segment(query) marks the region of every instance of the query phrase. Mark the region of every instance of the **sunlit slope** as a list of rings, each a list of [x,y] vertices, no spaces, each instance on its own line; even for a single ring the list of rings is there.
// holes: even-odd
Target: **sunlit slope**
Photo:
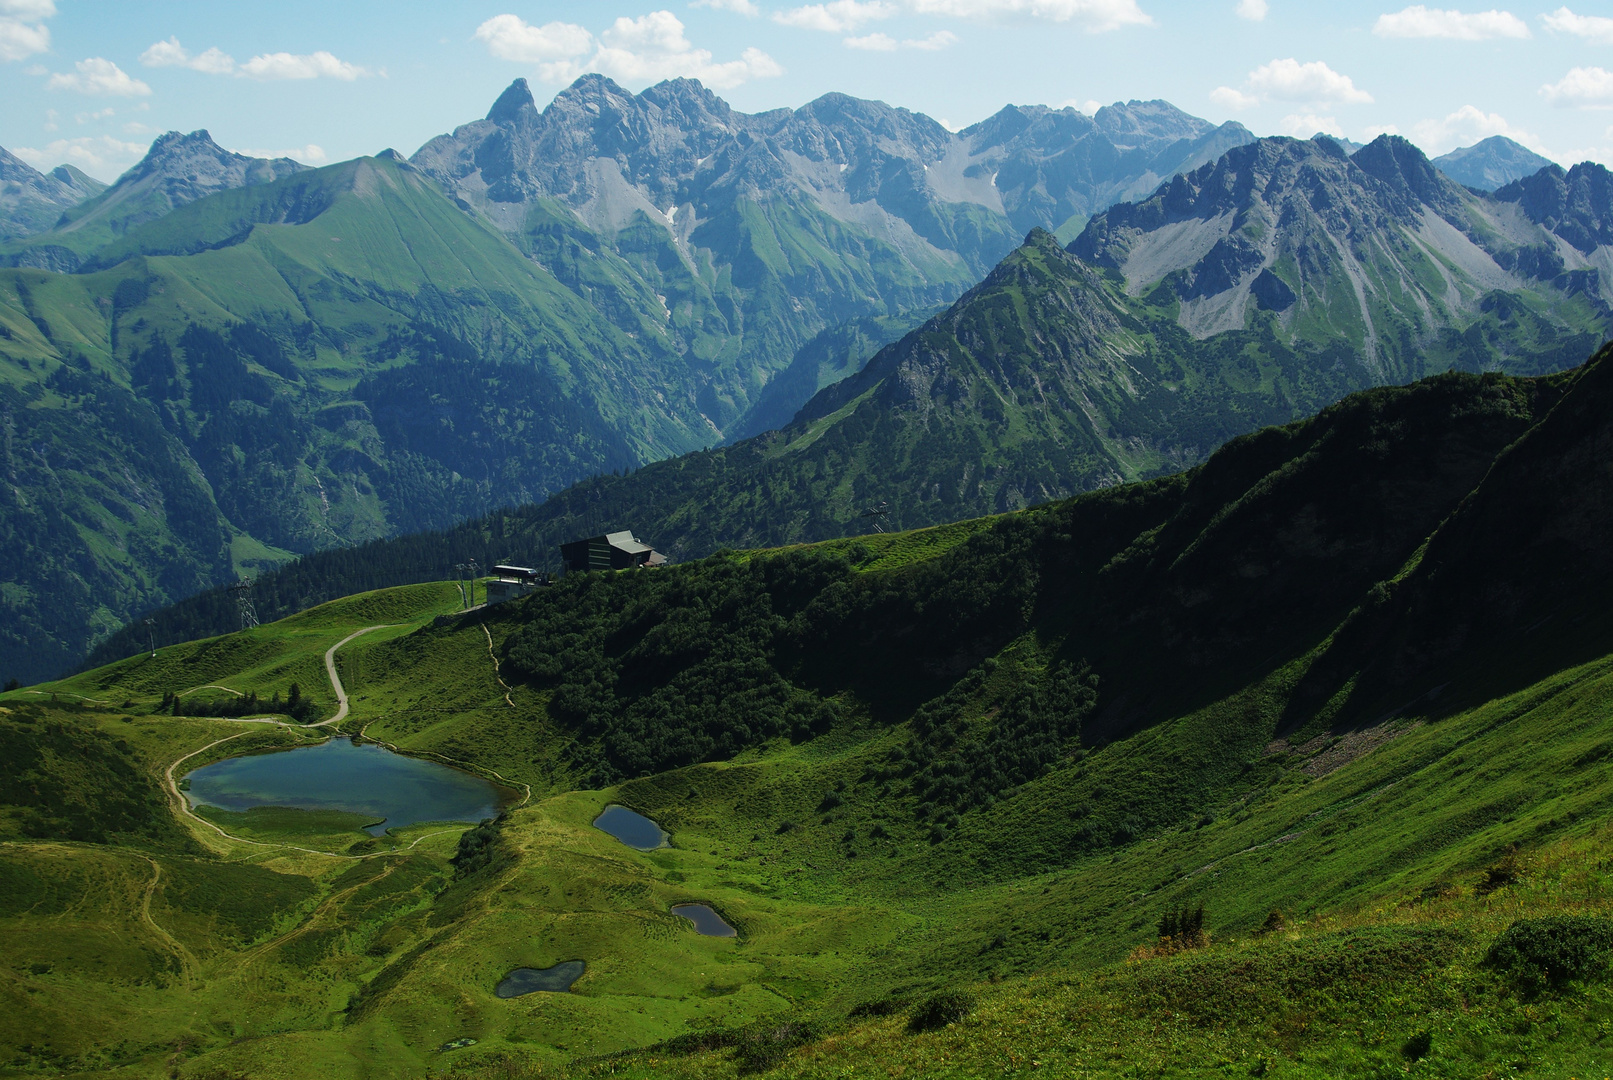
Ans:
[[[321,605],[286,619],[220,637],[184,643],[161,643],[155,654],[141,654],[107,666],[21,691],[21,700],[56,695],[64,699],[111,705],[127,702],[126,708],[151,708],[167,693],[217,692],[202,696],[219,699],[228,694],[256,692],[265,698],[277,691],[284,695],[295,680],[304,694],[325,703],[334,703],[324,666],[324,652],[353,631],[372,626],[382,628],[364,640],[361,649],[399,633],[414,630],[439,614],[454,612],[461,606],[461,594],[452,582],[441,582],[358,595]]]

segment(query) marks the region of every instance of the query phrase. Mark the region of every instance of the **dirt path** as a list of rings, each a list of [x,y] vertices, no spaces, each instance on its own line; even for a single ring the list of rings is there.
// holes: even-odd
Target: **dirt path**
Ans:
[[[385,628],[392,624],[380,624],[355,631],[332,646],[325,654],[325,664],[327,673],[338,702],[337,712],[331,717],[312,726],[317,727],[338,724],[349,714],[349,699],[337,672],[335,664],[335,653],[343,646],[366,633]]]
[[[488,651],[492,661],[495,678],[505,692],[504,697],[507,703],[511,708],[515,708],[511,695],[511,687],[502,680],[498,659],[494,651],[494,647],[490,632],[484,624],[482,628],[487,638]]]
[[[154,859],[145,855],[153,870],[152,880],[145,886],[140,908],[141,917],[154,934],[164,941],[179,961],[181,977],[189,987],[196,983],[196,964],[188,949],[155,920],[151,912],[151,902],[162,878],[161,865]]]
[[[297,926],[267,942],[255,946],[237,960],[234,973],[238,975],[253,963],[261,959],[272,950],[288,943],[312,931],[342,903],[366,886],[382,881],[393,873],[401,863],[388,866],[378,875],[332,893],[327,897]]]

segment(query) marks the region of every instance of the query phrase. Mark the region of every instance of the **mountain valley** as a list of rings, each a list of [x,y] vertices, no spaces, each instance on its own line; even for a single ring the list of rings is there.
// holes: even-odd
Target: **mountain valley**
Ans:
[[[1119,1077],[1141,1068],[1315,1076],[1421,1067],[1460,1071],[1524,1062],[1583,1071],[1600,1061],[1606,904],[1608,623],[1607,440],[1613,352],[1581,367],[1551,376],[1455,373],[1353,395],[1314,418],[1235,439],[1194,469],[983,520],[770,551],[731,552],[652,572],[572,575],[524,599],[468,612],[451,581],[359,594],[250,631],[158,649],[69,679],[0,695],[0,732],[21,781],[0,792],[9,984],[20,1001],[1,1028],[15,1071],[299,1077],[312,1069],[410,1075],[841,1075],[850,1067],[939,1077],[1052,1068]],[[345,732],[494,779],[527,797],[477,828],[411,825],[374,837],[357,813],[186,809],[181,773],[229,754],[309,743],[319,729],[229,718],[244,694],[271,717],[291,682]],[[632,807],[671,833],[671,847],[635,852],[589,824],[611,804]],[[503,998],[494,992],[509,970],[582,962],[572,991]],[[693,901],[710,905],[739,935],[705,938],[668,910]],[[1593,957],[1557,969],[1544,939]],[[66,1022],[93,1001],[100,1024]]]
[[[1584,6],[1502,10],[1126,0],[696,0],[681,5],[110,5],[0,0],[0,593],[0,1077],[18,1080],[1204,1080],[1580,1080],[1613,1074],[1613,226],[1611,20]]]

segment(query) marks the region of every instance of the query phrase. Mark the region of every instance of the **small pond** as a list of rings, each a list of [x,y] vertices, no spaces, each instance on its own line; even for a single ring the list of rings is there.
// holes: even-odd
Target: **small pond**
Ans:
[[[476,775],[438,763],[398,754],[370,741],[357,746],[351,739],[335,738],[319,745],[240,756],[205,765],[187,775],[190,806],[205,805],[239,813],[262,805],[312,810],[338,810],[366,814],[382,821],[367,830],[378,837],[387,830],[425,821],[477,822],[495,815],[519,796]]]
[[[666,845],[667,835],[655,822],[625,807],[611,804],[594,820],[593,825],[626,845],[642,851],[655,850]]]
[[[671,909],[672,913],[692,922],[697,932],[703,936],[732,937],[737,935],[736,929],[725,921],[715,910],[704,904],[684,904],[675,906]]]
[[[512,970],[498,985],[494,993],[500,998],[511,998],[535,992],[569,992],[570,987],[585,972],[585,963],[581,961],[566,961],[545,969],[520,968]]]

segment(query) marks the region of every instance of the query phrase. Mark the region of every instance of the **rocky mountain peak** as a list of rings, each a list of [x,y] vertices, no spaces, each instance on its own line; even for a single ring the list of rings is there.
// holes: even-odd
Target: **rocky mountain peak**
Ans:
[[[68,165],[61,165],[47,173],[41,173],[0,146],[0,241],[22,238],[49,229],[64,212],[85,199],[91,198],[107,188],[105,184]]]
[[[156,138],[144,158],[124,174],[113,186],[113,191],[146,178],[156,178],[192,187],[198,192],[193,198],[219,190],[266,182],[306,170],[307,166],[288,158],[264,159],[238,154],[220,147],[204,128],[186,134],[171,130]],[[186,197],[183,202],[194,201]]]
[[[1559,165],[1551,164],[1532,175],[1506,185],[1494,192],[1496,201],[1517,203],[1531,220],[1564,239],[1582,253],[1590,254],[1600,245],[1613,244],[1613,173],[1599,164],[1584,162],[1565,172]]]
[[[1469,147],[1461,148],[1433,159],[1433,164],[1451,179],[1476,190],[1489,192],[1536,173],[1553,163],[1505,136],[1491,136]]]
[[[1350,157],[1358,168],[1386,184],[1400,196],[1448,211],[1453,209],[1459,200],[1448,178],[1444,177],[1421,150],[1408,140],[1398,135],[1383,134]]]
[[[1179,139],[1196,139],[1213,130],[1216,125],[1188,114],[1166,101],[1156,100],[1136,100],[1104,106],[1092,117],[1096,126],[1113,136],[1124,137],[1145,136],[1154,141],[1162,138]]]
[[[525,78],[517,78],[501,94],[488,112],[486,120],[498,124],[514,124],[525,114],[535,117],[537,113],[535,101]]]

